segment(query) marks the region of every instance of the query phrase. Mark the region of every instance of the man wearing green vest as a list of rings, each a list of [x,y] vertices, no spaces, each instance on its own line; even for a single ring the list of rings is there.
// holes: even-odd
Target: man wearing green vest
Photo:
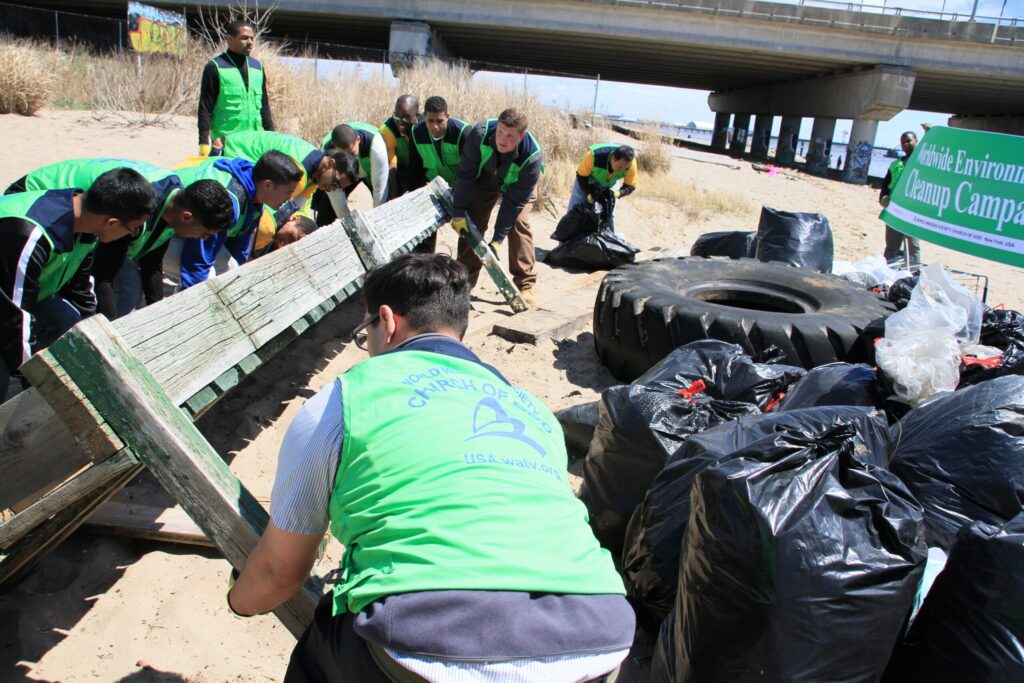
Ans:
[[[526,303],[536,306],[533,238],[528,219],[535,197],[535,192],[543,167],[541,145],[527,129],[528,122],[526,114],[515,109],[506,109],[498,118],[480,122],[464,134],[465,140],[456,177],[452,226],[459,232],[458,260],[468,268],[473,286],[478,279],[481,263],[465,238],[461,236],[467,225],[464,217],[469,216],[483,236],[486,232],[492,210],[500,198],[501,202],[490,244],[495,253],[505,238],[509,237],[509,270]]]
[[[883,255],[888,263],[906,263],[911,266],[920,265],[920,242],[917,238],[909,237],[887,225],[885,229],[885,247]],[[905,156],[893,162],[890,166],[887,174],[883,181],[879,199],[880,205],[884,208],[888,206],[892,192],[895,188],[898,180],[904,169],[905,161],[917,146],[917,135],[911,131],[906,131],[901,135],[900,144]]]
[[[632,147],[615,143],[599,143],[589,147],[579,163],[568,207],[570,213],[576,206],[585,202],[593,204],[596,196],[602,193],[610,193],[615,200],[627,196],[636,190],[638,182],[638,175],[635,151]],[[614,214],[609,217],[609,226],[613,228]]]
[[[232,21],[225,25],[227,50],[209,61],[203,71],[198,108],[199,148],[201,157],[210,154],[211,137],[216,139],[235,132],[264,130],[271,131],[275,129],[268,100],[266,78],[261,63],[250,56],[255,38],[253,27],[244,21]]]
[[[387,201],[389,169],[386,144],[378,128],[368,123],[353,121],[336,127],[322,139],[322,147],[326,153],[346,152],[357,157],[359,172],[357,182],[344,188],[344,191],[327,192],[323,195],[328,201],[321,200],[316,206],[318,213],[318,224],[322,225],[332,222],[335,218],[349,216],[348,198],[360,182],[365,184],[370,193],[374,207],[379,206]]]
[[[242,616],[266,612],[294,595],[308,575],[327,528],[347,548],[333,592],[322,600],[293,654],[284,680],[374,683],[435,680],[591,681],[608,673],[623,660],[631,644],[636,621],[608,552],[599,546],[588,525],[585,509],[569,487],[564,439],[559,423],[538,398],[512,385],[461,342],[468,325],[470,288],[466,269],[446,255],[405,254],[369,272],[362,291],[367,313],[353,340],[370,355],[308,401],[291,424],[281,447],[268,527],[227,596],[228,608]]]
[[[21,193],[0,197],[0,400],[6,395],[10,374],[35,352],[49,344],[84,316],[95,312],[95,297],[90,283],[89,269],[93,251],[99,242],[109,242],[137,232],[156,210],[156,199],[151,184],[137,172],[127,168],[117,168],[100,175],[85,193],[75,188]]]
[[[6,193],[71,188],[87,191],[101,174],[116,168],[132,168],[153,185],[158,209],[134,237],[130,236],[97,247],[92,268],[99,311],[112,320],[131,312],[144,294],[147,305],[163,299],[163,258],[172,236],[190,239],[202,239],[230,227],[236,216],[236,204],[226,187],[212,180],[202,180],[191,167],[172,171],[148,163],[124,159],[95,158],[70,160],[48,165],[31,172],[11,185]]]
[[[418,189],[438,176],[442,176],[451,188],[455,186],[457,172],[464,140],[464,133],[468,126],[465,122],[449,117],[447,100],[439,96],[432,96],[427,99],[424,106],[424,120],[413,127],[411,136],[412,143],[409,149],[409,167],[410,189]],[[433,253],[436,246],[436,233],[433,233],[416,247],[416,251],[422,253]]]
[[[384,121],[379,129],[387,148],[389,167],[389,192],[388,199],[393,199],[409,191],[411,187],[409,173],[409,151],[411,143],[411,129],[424,118],[419,112],[419,102],[417,96],[405,94],[396,99],[393,115]]]

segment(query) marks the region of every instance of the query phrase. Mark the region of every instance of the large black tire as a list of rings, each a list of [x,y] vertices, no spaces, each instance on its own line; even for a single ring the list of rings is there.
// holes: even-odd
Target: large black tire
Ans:
[[[773,344],[786,355],[782,362],[809,368],[836,361],[861,362],[867,358],[867,348],[858,333],[871,321],[888,316],[896,309],[886,301],[841,279],[803,268],[748,259],[686,258],[658,259],[626,265],[609,272],[603,280],[595,302],[594,331],[597,353],[614,376],[625,381],[634,380],[679,346],[696,340],[713,339],[736,343],[755,356]]]

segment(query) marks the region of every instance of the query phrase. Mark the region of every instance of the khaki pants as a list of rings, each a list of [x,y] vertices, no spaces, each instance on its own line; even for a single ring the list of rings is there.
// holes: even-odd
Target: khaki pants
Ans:
[[[532,289],[537,278],[534,272],[535,254],[532,234],[528,220],[535,196],[531,195],[530,201],[525,205],[519,214],[507,239],[509,258],[509,271],[512,276],[514,284],[521,290]],[[477,186],[473,190],[468,211],[469,217],[484,237],[486,241],[490,241],[487,234],[491,214],[502,194],[499,190],[489,190]],[[459,237],[457,260],[468,268],[471,285],[475,286],[478,280],[482,264],[466,240]]]

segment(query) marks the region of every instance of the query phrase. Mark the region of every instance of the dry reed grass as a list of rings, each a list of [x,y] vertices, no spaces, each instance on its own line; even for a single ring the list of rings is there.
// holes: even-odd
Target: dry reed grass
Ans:
[[[7,38],[0,41],[0,114],[14,113],[27,116],[33,115],[51,102],[60,79],[60,75],[64,67],[64,60],[60,54],[52,50],[43,50],[36,42],[24,40],[14,40]]]

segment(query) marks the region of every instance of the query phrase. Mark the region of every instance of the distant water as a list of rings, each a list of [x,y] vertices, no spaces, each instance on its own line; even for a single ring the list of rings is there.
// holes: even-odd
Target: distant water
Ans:
[[[884,178],[890,165],[895,159],[886,156],[887,148],[875,147],[869,168],[869,177]],[[687,129],[677,129],[669,127],[663,127],[663,132],[670,136],[710,144],[712,134],[708,131],[695,131]],[[847,144],[833,141],[831,152],[831,160],[830,167],[836,168],[837,158],[842,158],[844,165],[845,163]],[[798,155],[803,156],[806,152],[809,142],[802,139],[798,144]],[[777,137],[771,137],[770,148],[774,150],[777,144]]]

